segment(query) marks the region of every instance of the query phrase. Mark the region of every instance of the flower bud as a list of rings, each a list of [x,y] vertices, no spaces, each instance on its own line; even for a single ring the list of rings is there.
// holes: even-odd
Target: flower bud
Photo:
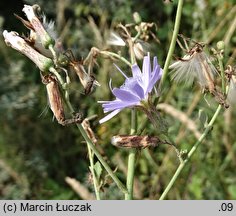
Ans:
[[[217,44],[217,49],[220,50],[224,50],[225,46],[224,41],[218,41]]]
[[[142,22],[142,20],[140,14],[138,12],[134,12],[133,14],[133,18],[136,24],[138,24]]]
[[[48,34],[41,22],[36,15],[33,7],[28,5],[24,5],[23,11],[26,15],[29,21],[33,27],[35,31],[40,38],[40,40],[44,47],[48,49],[49,45],[54,45],[55,43],[54,39]]]
[[[14,49],[20,52],[26,56],[30,59],[39,67],[40,71],[47,71],[52,65],[53,67],[53,61],[50,59],[44,56],[39,53],[28,44],[24,39],[19,36],[17,32],[12,32],[14,31],[9,32],[5,30],[3,32],[3,36],[5,39],[5,43],[9,46],[10,46]]]

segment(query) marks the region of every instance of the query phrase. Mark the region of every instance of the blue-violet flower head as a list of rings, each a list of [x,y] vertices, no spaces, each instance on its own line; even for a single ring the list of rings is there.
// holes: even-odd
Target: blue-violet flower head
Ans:
[[[159,65],[155,56],[153,62],[153,67],[151,67],[150,56],[148,55],[144,57],[143,63],[142,72],[137,64],[132,65],[132,77],[128,77],[116,66],[117,68],[122,74],[125,78],[125,83],[119,88],[110,88],[116,99],[112,101],[98,101],[98,103],[101,103],[104,110],[104,113],[111,112],[106,116],[98,122],[103,123],[109,120],[117,114],[124,108],[129,108],[142,105],[141,102],[143,101],[147,101],[149,94],[153,89],[157,81],[161,78],[162,70]]]

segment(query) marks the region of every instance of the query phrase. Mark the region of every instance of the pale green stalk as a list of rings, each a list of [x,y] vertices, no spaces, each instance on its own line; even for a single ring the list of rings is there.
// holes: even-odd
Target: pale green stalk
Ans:
[[[172,187],[175,182],[183,169],[190,159],[197,149],[199,145],[200,145],[207,135],[212,129],[214,123],[221,110],[222,106],[220,105],[219,105],[216,111],[208,125],[203,133],[199,139],[194,145],[191,149],[187,156],[185,160],[181,163],[180,164],[172,178],[162,194],[160,198],[160,200],[166,199],[165,198],[166,196],[169,191]]]
[[[223,62],[223,57],[221,53],[217,54],[217,56],[220,68],[221,73],[222,87],[222,92],[225,93],[225,76]]]
[[[86,133],[84,129],[81,124],[76,124],[80,132],[87,143],[98,159],[110,176],[112,178],[119,188],[123,193],[127,193],[128,192],[125,186],[124,185],[114,173],[113,171],[107,163],[103,158],[102,156],[96,148],[95,146],[89,138]]]
[[[127,174],[127,178],[126,185],[128,192],[129,193],[125,194],[125,199],[128,200],[132,200],[133,198],[133,188],[134,182],[135,164],[137,150],[132,148],[129,150],[128,163]],[[137,129],[137,114],[135,109],[132,109],[131,112],[131,129],[130,134],[132,135],[136,133]],[[133,48],[133,42],[131,38],[130,39],[128,42],[129,42],[130,53],[131,59],[131,61],[132,65],[135,61],[136,62],[134,53]]]
[[[80,132],[87,143],[94,153],[98,159],[110,176],[112,178],[119,188],[124,194],[129,193],[124,185],[114,173],[113,171],[107,163],[103,158],[102,156],[96,148],[92,142],[87,135],[81,124],[76,124]]]
[[[199,145],[200,145],[207,135],[212,129],[214,123],[222,108],[222,105],[219,105],[214,114],[208,125],[205,129],[203,133],[196,143],[194,145],[189,152],[186,158],[180,164],[172,178],[167,186],[159,199],[161,200],[165,199],[166,196],[169,191],[172,187],[183,169],[197,149]],[[226,95],[228,92],[229,88],[227,85],[226,90]],[[221,75],[223,72],[223,66],[221,69]]]
[[[99,191],[98,181],[95,173],[94,166],[94,155],[91,149],[87,143],[88,152],[89,154],[90,166],[90,170],[92,174],[93,178],[93,182],[96,198],[98,200],[100,200],[100,196]]]
[[[129,193],[125,194],[125,199],[128,200],[132,200],[133,198],[133,190],[134,180],[135,166],[135,162],[137,150],[133,148],[132,147],[129,151],[128,161],[127,178],[126,185],[128,192]],[[133,109],[131,112],[131,135],[134,134],[135,134],[136,130],[137,123],[136,125],[137,119],[136,110]]]
[[[177,9],[175,22],[174,29],[172,37],[171,42],[167,56],[164,66],[163,73],[161,81],[161,85],[164,84],[164,83],[166,79],[168,70],[170,63],[175,47],[177,38],[179,31],[180,22],[181,18],[183,4],[183,0],[179,0]]]
[[[126,64],[131,67],[133,65],[123,57],[118,54],[108,51],[99,51],[100,54],[108,56],[114,57],[122,61]]]
[[[90,139],[87,135],[86,132],[82,126],[83,125],[76,123],[78,124],[76,124],[80,132],[87,143],[87,144],[96,156],[105,169],[117,185],[121,191],[125,194],[129,193],[124,185],[114,173],[113,171],[96,148],[92,141]],[[64,87],[66,83],[65,83],[60,75],[56,70],[56,69],[51,67],[50,70],[53,74],[55,74],[59,81],[62,86],[63,87]],[[64,97],[66,104],[68,108],[72,114],[75,113],[75,112],[70,102],[68,94],[67,93],[65,97]],[[95,179],[95,176],[94,177]]]

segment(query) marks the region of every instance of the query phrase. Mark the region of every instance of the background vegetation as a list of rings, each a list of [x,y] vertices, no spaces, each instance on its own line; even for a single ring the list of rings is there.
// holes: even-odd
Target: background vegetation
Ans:
[[[0,199],[85,199],[93,196],[93,188],[88,167],[89,163],[86,145],[78,131],[73,125],[66,127],[61,126],[54,120],[51,112],[48,108],[45,86],[41,82],[39,71],[28,59],[5,45],[2,35],[0,41]],[[85,58],[91,47],[96,46],[104,50],[106,37],[109,30],[114,28],[120,22],[124,24],[133,22],[132,14],[136,11],[141,15],[143,21],[157,23],[156,35],[160,42],[150,39],[150,46],[151,54],[158,57],[160,65],[163,66],[168,49],[173,28],[177,2],[166,3],[162,1],[100,0],[83,1],[69,0],[45,1],[47,0],[17,1],[9,0],[0,2],[0,30],[13,30],[23,34],[26,30],[23,25],[14,17],[13,13],[23,16],[22,12],[23,4],[39,4],[47,17],[56,21],[56,26],[65,49],[72,49],[78,59]],[[170,199],[236,199],[236,116],[235,107],[231,107],[221,112],[212,130],[178,179],[166,198]],[[97,102],[99,100],[112,99],[108,85],[111,76],[117,86],[122,82],[121,77],[114,67],[111,60],[98,58],[98,65],[95,69],[96,78],[102,85],[89,97],[83,96],[79,81],[73,83],[72,101],[74,106],[77,110],[82,110],[85,116],[98,115],[97,119],[92,121],[92,125],[99,141],[99,149],[121,179],[125,180],[127,160],[127,151],[115,147],[110,144],[110,139],[112,135],[129,133],[129,121],[130,111],[126,110],[108,122],[101,125],[97,124],[99,119],[104,116],[101,107]],[[195,40],[209,43],[211,47],[216,47],[216,42],[223,39],[226,44],[224,63],[235,65],[236,47],[236,33],[231,34],[227,31],[235,24],[236,4],[235,0],[185,0],[180,29],[180,33]],[[135,193],[135,199],[158,199],[178,166],[179,161],[173,148],[164,145],[151,149],[146,149],[140,152],[136,166]],[[168,82],[161,91],[161,101],[167,103],[188,115],[195,123],[200,133],[204,130],[204,125],[211,117],[217,106],[216,102],[210,98],[204,98],[197,87],[192,88]],[[173,114],[162,110],[163,116],[168,123],[170,136],[182,150],[189,150],[196,141],[195,137]],[[120,192],[105,172],[100,176],[103,180],[103,199],[123,199]],[[65,181],[66,177],[74,178],[90,193],[85,193],[80,190],[76,193]],[[142,125],[146,118],[140,112],[139,119],[139,131],[148,134],[156,134],[150,124]],[[184,52],[177,46],[175,50],[175,56],[182,56]],[[148,157],[147,150],[151,153],[152,158]],[[222,21],[225,21],[221,27],[217,28]],[[122,68],[122,63],[116,62]]]

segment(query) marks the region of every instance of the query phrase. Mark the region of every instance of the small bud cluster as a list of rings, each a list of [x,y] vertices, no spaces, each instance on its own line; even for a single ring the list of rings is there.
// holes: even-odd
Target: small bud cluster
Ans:
[[[135,56],[138,59],[143,59],[145,55],[147,55],[148,52],[150,48],[150,46],[147,42],[150,38],[150,37],[154,38],[159,44],[159,40],[156,37],[154,32],[153,34],[153,29],[155,30],[156,25],[153,23],[142,22],[141,16],[140,16],[138,12],[134,12],[133,17],[135,23],[133,23],[123,26],[125,25],[119,24],[118,26],[123,32],[119,34],[118,33],[113,31],[110,33],[110,37],[108,38],[107,43],[108,45],[119,46],[124,46],[129,45],[130,41],[132,44]],[[134,29],[137,33],[135,37],[131,37],[129,30],[129,28],[134,27]]]

